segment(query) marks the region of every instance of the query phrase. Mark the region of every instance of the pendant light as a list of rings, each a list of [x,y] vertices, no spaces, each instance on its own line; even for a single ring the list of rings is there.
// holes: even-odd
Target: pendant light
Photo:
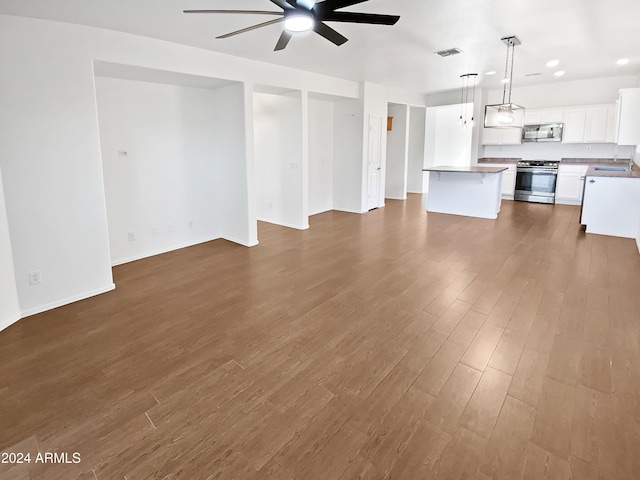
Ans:
[[[477,73],[469,73],[460,76],[461,80],[461,93],[460,114],[459,123],[463,128],[467,128],[469,125],[473,127],[475,123],[473,112],[473,106],[470,119],[467,118],[468,112],[467,104],[470,102],[474,106],[475,104],[476,79],[478,75]]]
[[[512,103],[511,98],[513,79],[513,74],[515,51],[515,46],[522,44],[516,36],[511,36],[500,39],[507,45],[507,50],[505,66],[505,73],[502,81],[503,85],[503,98],[501,104],[485,106],[485,111],[484,128],[521,128],[524,124],[524,107]]]

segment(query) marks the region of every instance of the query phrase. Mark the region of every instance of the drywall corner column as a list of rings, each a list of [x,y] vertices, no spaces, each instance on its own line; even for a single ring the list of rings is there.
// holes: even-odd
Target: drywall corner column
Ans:
[[[388,112],[388,116],[393,117],[392,124],[392,129],[386,132],[387,139],[386,162],[385,190],[386,198],[392,199],[403,200],[407,198],[407,177],[408,155],[409,129],[409,107],[406,105],[395,105],[389,105]]]
[[[407,173],[407,189],[408,193],[422,193],[422,184],[425,149],[425,130],[426,108],[413,106],[410,108],[408,162]]]
[[[247,241],[246,246],[254,246],[258,244],[256,194],[256,174],[255,159],[254,116],[253,93],[254,87],[252,83],[246,82],[243,89],[244,124],[245,138],[246,191],[247,209]]]
[[[257,245],[257,226],[255,218],[255,176],[253,151],[251,146],[252,138],[252,87],[244,84],[238,84],[216,90],[217,97],[216,102],[218,113],[214,132],[218,156],[215,161],[218,171],[216,187],[218,191],[218,208],[220,208],[220,230],[222,238],[247,246]]]
[[[302,149],[301,154],[301,170],[302,180],[301,201],[301,221],[304,228],[309,228],[309,92],[305,90],[300,92],[301,98],[301,145]]]
[[[0,170],[0,331],[19,320],[21,317],[15,274],[13,264],[13,258],[4,198],[4,191],[2,181],[2,175]]]
[[[473,121],[472,128],[471,162],[472,165],[476,165],[479,157],[480,159],[483,152],[481,139],[484,123],[484,104],[481,100],[483,95],[483,89],[477,88],[475,95],[475,101],[472,108]]]

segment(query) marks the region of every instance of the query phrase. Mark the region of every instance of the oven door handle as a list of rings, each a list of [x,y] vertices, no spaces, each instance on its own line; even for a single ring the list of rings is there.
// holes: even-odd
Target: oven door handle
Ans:
[[[517,167],[517,173],[527,173],[542,174],[557,175],[557,170],[545,169],[538,169],[534,167],[530,168],[526,167],[522,168],[523,167],[519,167],[518,169]]]

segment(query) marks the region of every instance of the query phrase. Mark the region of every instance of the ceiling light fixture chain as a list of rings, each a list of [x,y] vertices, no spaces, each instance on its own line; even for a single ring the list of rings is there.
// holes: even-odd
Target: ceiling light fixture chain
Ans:
[[[512,41],[510,38],[508,48],[507,55],[508,57],[509,46],[511,49],[511,61],[509,77],[509,88],[508,103],[511,104],[511,99],[513,80],[514,59],[515,55],[515,46]]]
[[[471,96],[471,104],[474,105],[475,101],[476,79],[478,75],[477,73],[468,73],[460,76],[461,80],[461,91],[460,114],[459,122],[464,129],[470,123],[473,127],[475,123],[473,113],[473,109],[471,115],[470,122],[467,122],[467,105]]]

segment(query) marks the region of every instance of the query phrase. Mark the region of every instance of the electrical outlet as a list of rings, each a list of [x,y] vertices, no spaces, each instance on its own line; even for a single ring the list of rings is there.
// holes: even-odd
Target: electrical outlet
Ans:
[[[128,152],[123,150],[119,150],[118,153],[118,157],[126,157],[128,156]]]
[[[297,169],[298,165],[297,162],[291,162],[290,164],[290,168],[293,169]]]
[[[133,232],[128,232],[128,240],[131,241],[135,241],[135,233]]]
[[[28,272],[28,275],[29,285],[36,285],[41,283],[42,281],[41,271],[37,270],[33,271]]]
[[[188,225],[189,228],[192,229],[194,224],[193,220],[189,220]]]
[[[267,205],[268,209],[272,209],[273,207],[271,202],[270,201]]]

